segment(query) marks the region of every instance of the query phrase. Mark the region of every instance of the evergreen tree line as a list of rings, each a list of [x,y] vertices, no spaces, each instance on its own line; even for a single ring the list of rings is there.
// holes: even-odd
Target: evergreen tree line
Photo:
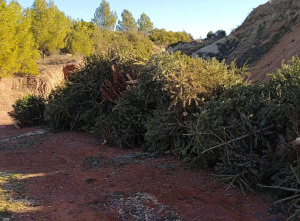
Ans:
[[[12,76],[16,73],[23,74],[37,75],[39,73],[35,60],[41,57],[44,58],[50,54],[62,52],[88,56],[92,54],[102,53],[108,50],[112,47],[119,47],[121,50],[134,51],[138,50],[143,56],[148,57],[153,53],[154,44],[166,46],[179,42],[187,42],[192,40],[192,36],[185,32],[177,32],[167,31],[163,29],[155,29],[149,17],[143,12],[137,22],[130,11],[126,9],[121,13],[121,19],[117,20],[118,18],[116,12],[111,11],[109,4],[106,0],[102,0],[99,7],[95,11],[94,17],[90,23],[82,20],[75,20],[67,16],[55,6],[53,0],[35,0],[31,8],[23,9],[17,1],[12,1],[8,3],[4,0],[0,0],[0,37],[1,41],[0,46],[0,77]]]

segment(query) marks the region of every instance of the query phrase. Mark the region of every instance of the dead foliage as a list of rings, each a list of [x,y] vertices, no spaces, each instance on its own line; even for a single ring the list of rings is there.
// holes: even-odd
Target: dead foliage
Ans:
[[[112,83],[110,80],[105,80],[105,87],[101,87],[100,89],[103,99],[107,100],[111,102],[115,102],[120,96],[122,92],[126,90],[127,86],[127,84],[125,78],[125,74],[123,70],[117,69],[119,68],[115,65],[112,65],[111,70],[112,68],[112,73],[113,79]]]

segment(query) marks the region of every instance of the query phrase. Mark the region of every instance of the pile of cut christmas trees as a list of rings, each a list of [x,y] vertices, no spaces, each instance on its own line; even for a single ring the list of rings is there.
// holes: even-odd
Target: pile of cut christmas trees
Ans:
[[[244,81],[248,68],[237,68],[234,63],[228,65],[215,59],[210,60],[196,59],[177,53],[171,54],[166,53],[153,55],[147,60],[138,60],[133,56],[124,56],[119,53],[112,52],[104,55],[92,56],[86,59],[86,66],[75,73],[65,85],[53,91],[50,95],[45,113],[45,120],[48,126],[54,130],[79,130],[92,133],[104,142],[124,148],[141,147],[145,151],[163,154],[169,152],[176,154],[192,165],[204,168],[214,168],[218,174],[218,179],[225,181],[230,186],[238,187],[244,192],[261,188],[276,188],[283,199],[278,202],[289,202],[290,220],[300,218],[300,137],[299,127],[300,123],[300,59],[295,58],[270,77],[270,82],[259,84],[250,84]]]

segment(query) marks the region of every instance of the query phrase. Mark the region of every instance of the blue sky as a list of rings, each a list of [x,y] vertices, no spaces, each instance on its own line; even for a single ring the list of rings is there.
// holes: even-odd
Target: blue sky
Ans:
[[[156,28],[165,28],[166,30],[179,31],[185,31],[191,33],[195,39],[202,37],[204,38],[209,31],[215,31],[222,29],[228,33],[242,23],[252,10],[258,6],[267,2],[269,0],[184,0],[106,0],[109,2],[111,10],[116,12],[119,20],[121,18],[121,14],[124,9],[130,10],[136,20],[137,20],[144,11],[148,15]],[[86,21],[90,21],[93,18],[95,10],[100,4],[101,0],[53,0],[56,6],[67,15],[75,19],[82,19]],[[33,0],[16,0],[25,8],[31,7],[33,3]]]

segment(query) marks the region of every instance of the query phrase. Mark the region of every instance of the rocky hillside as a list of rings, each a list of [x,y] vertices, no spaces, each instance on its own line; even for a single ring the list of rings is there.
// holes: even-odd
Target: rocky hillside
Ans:
[[[228,63],[229,61],[236,60],[239,66],[243,65],[246,61],[250,66],[251,80],[267,80],[266,74],[274,71],[281,66],[282,60],[288,61],[294,56],[300,56],[300,0],[269,0],[266,4],[261,5],[252,11],[241,26],[236,29],[232,34],[231,44],[233,44],[234,48],[227,58]]]

